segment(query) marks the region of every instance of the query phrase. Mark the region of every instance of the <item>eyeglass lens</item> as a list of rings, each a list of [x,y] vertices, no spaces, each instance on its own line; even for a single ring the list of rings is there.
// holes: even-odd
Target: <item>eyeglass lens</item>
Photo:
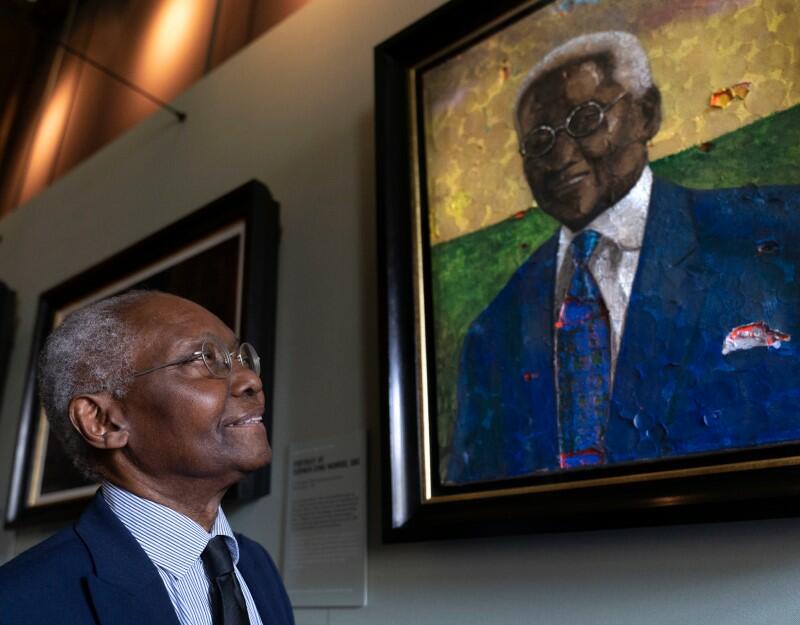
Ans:
[[[599,128],[604,118],[604,112],[602,107],[596,103],[590,102],[578,107],[571,112],[567,119],[563,128],[571,136],[577,138],[588,136]],[[534,157],[543,156],[554,146],[557,130],[547,126],[539,126],[525,140],[523,147],[524,156]]]
[[[585,136],[595,131],[599,126],[603,119],[603,111],[600,106],[594,103],[589,103],[576,109],[567,122],[567,132],[574,137],[580,137]]]
[[[233,363],[230,352],[216,340],[206,340],[201,347],[203,362],[213,377],[227,377],[231,372]],[[251,370],[257,375],[260,375],[260,359],[254,347],[248,343],[242,343],[238,350],[234,353],[242,366]]]
[[[239,357],[242,365],[252,370],[256,375],[260,375],[260,358],[252,345],[248,343],[242,343],[239,349]]]

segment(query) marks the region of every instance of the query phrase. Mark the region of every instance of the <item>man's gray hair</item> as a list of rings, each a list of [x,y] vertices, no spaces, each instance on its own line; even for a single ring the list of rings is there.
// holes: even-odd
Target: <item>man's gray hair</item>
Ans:
[[[606,54],[610,55],[613,65],[613,79],[635,97],[641,97],[653,84],[649,60],[638,38],[633,34],[621,31],[607,31],[582,35],[569,40],[552,50],[528,72],[519,90],[514,110],[517,125],[520,104],[533,83],[545,74],[577,59]]]
[[[133,348],[136,337],[136,328],[125,319],[125,313],[155,292],[136,290],[95,302],[68,314],[63,321],[49,336],[40,354],[38,364],[38,380],[40,397],[52,430],[75,465],[86,476],[96,478],[90,456],[90,447],[72,425],[69,416],[69,404],[73,398],[80,395],[107,392],[118,398],[124,397],[133,378]]]

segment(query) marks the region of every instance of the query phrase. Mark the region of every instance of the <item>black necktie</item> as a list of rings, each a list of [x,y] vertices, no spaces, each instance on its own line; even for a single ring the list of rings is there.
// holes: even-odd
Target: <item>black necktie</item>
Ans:
[[[201,555],[201,559],[210,582],[210,592],[212,619],[214,625],[250,625],[245,600],[235,574],[232,558],[223,536],[216,536],[210,540]]]

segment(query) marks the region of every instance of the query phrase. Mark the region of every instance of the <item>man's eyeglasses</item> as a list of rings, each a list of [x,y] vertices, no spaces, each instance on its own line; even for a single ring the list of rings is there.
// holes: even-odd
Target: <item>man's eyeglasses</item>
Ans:
[[[603,122],[606,113],[628,93],[624,90],[606,105],[591,101],[578,105],[568,115],[563,125],[554,128],[547,125],[541,125],[532,130],[522,139],[519,150],[520,154],[525,158],[539,158],[547,154],[554,146],[558,132],[563,130],[570,136],[574,138],[580,138],[588,136],[598,130]]]
[[[212,377],[217,378],[227,378],[232,371],[234,359],[238,361],[243,367],[252,370],[256,375],[260,375],[260,359],[254,347],[248,343],[242,343],[237,350],[230,352],[216,340],[210,339],[202,342],[201,349],[183,358],[141,371],[133,373],[136,378],[167,367],[182,365],[202,359],[203,363]]]

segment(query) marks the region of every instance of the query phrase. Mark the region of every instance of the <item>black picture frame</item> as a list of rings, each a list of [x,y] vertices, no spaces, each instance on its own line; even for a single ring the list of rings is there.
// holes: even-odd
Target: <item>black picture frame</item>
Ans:
[[[13,345],[14,332],[16,323],[16,293],[3,282],[0,282],[0,405],[2,405],[4,394],[5,384],[11,352]]]
[[[377,231],[381,368],[382,433],[382,515],[384,543],[538,532],[548,532],[797,516],[800,511],[800,445],[793,443],[769,450],[715,453],[713,466],[691,458],[649,463],[641,469],[648,477],[628,480],[625,467],[603,469],[602,479],[577,480],[572,486],[513,479],[475,485],[450,486],[440,483],[429,467],[437,458],[424,417],[436,388],[435,371],[419,367],[422,360],[433,362],[433,345],[419,326],[431,318],[430,249],[415,247],[415,237],[423,240],[428,234],[429,220],[414,217],[415,203],[425,180],[425,164],[418,151],[425,140],[417,120],[420,116],[419,81],[422,72],[443,57],[453,58],[475,41],[551,4],[552,0],[538,1],[506,0],[490,3],[453,0],[374,48],[376,119]]]
[[[41,522],[59,521],[76,517],[96,487],[79,475],[48,430],[38,396],[36,381],[36,361],[45,339],[60,317],[80,305],[133,288],[151,288],[181,295],[204,305],[230,325],[242,340],[255,344],[261,357],[261,376],[266,388],[271,388],[274,374],[275,325],[277,286],[278,247],[280,235],[279,206],[264,183],[252,180],[85,271],[41,294],[31,349],[5,520],[6,527],[19,527]],[[269,494],[271,470],[268,464],[229,490],[225,499],[242,502]],[[272,442],[272,393],[268,392],[263,419]]]

